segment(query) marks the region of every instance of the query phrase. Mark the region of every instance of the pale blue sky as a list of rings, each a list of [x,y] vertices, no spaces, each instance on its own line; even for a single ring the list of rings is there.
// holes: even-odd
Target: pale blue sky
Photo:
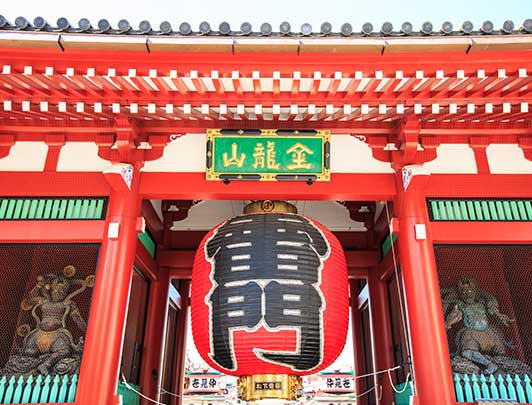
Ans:
[[[17,16],[22,15],[32,21],[35,16],[40,15],[54,25],[58,17],[65,16],[76,26],[81,17],[89,18],[94,26],[100,18],[108,18],[114,28],[121,18],[127,18],[135,28],[140,20],[148,19],[155,29],[163,19],[170,21],[175,30],[182,21],[190,21],[195,31],[201,21],[209,21],[214,30],[222,20],[229,22],[235,31],[243,21],[249,21],[253,26],[254,31],[258,31],[262,22],[269,22],[273,25],[274,31],[278,31],[279,23],[286,20],[291,23],[293,31],[299,30],[300,25],[305,22],[311,23],[315,31],[319,30],[319,25],[324,21],[332,22],[334,31],[339,31],[339,25],[349,21],[358,32],[364,22],[372,22],[377,31],[384,21],[391,21],[396,29],[405,21],[413,22],[415,30],[419,30],[421,23],[428,20],[434,24],[434,30],[438,29],[443,21],[450,20],[458,30],[464,20],[471,20],[477,29],[484,20],[490,19],[498,29],[504,20],[512,19],[518,28],[523,20],[532,17],[532,0],[356,0],[177,0],[128,0],[94,0],[76,1],[54,0],[27,0],[21,1],[1,0],[0,13],[13,23]]]

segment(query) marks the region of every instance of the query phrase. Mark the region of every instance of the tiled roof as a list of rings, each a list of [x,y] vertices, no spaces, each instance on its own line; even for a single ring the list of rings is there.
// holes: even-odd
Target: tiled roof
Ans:
[[[439,27],[435,27],[431,22],[425,22],[417,30],[410,22],[405,22],[399,27],[394,27],[390,22],[386,22],[380,27],[375,27],[370,23],[366,23],[357,28],[348,23],[344,23],[338,28],[327,22],[322,23],[320,27],[313,27],[307,23],[303,24],[299,27],[293,27],[287,22],[282,22],[276,32],[270,23],[264,23],[259,27],[253,27],[250,23],[244,22],[238,27],[231,27],[229,23],[223,22],[217,27],[213,27],[207,22],[202,22],[196,30],[187,21],[174,26],[168,21],[162,22],[158,28],[152,26],[149,21],[141,21],[138,28],[134,29],[127,20],[120,20],[115,28],[111,25],[107,19],[100,19],[94,26],[87,18],[81,18],[76,27],[63,17],[59,18],[54,26],[41,17],[36,17],[32,23],[23,17],[17,17],[13,24],[0,14],[0,30],[15,31],[57,32],[124,35],[211,36],[217,37],[232,36],[269,37],[375,37],[446,36],[483,35],[532,34],[532,19],[526,19],[519,27],[509,20],[505,21],[501,27],[495,27],[491,21],[486,21],[476,28],[469,20],[457,28],[450,22],[446,21]]]

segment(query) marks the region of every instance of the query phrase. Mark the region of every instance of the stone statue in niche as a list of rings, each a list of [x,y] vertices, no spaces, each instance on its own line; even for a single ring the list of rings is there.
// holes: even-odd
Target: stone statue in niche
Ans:
[[[531,371],[530,367],[516,359],[505,356],[507,348],[512,348],[512,344],[505,339],[503,334],[495,323],[508,327],[514,320],[500,312],[497,299],[480,287],[476,279],[469,277],[462,277],[454,288],[441,290],[446,329],[450,329],[455,325],[461,323],[462,327],[456,335],[456,352],[452,359],[452,367],[454,372],[462,373],[477,374],[481,373],[492,374],[496,372],[505,373],[527,373]]]
[[[69,265],[63,269],[63,275],[57,274],[46,274],[38,277],[36,285],[21,303],[21,308],[25,311],[30,311],[35,324],[33,330],[29,324],[20,325],[17,329],[17,333],[24,337],[22,346],[18,348],[16,353],[11,355],[2,371],[3,374],[70,374],[78,372],[83,348],[83,337],[76,343],[66,324],[69,317],[84,335],[87,328],[87,324],[73,299],[75,297],[94,285],[94,276],[89,276],[85,280],[77,279],[72,279],[76,272],[75,266]]]

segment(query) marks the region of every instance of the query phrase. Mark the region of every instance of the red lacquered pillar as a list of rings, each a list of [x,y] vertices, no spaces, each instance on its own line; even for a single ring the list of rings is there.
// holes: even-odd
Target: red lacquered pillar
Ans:
[[[354,363],[354,371],[355,377],[365,374],[364,359],[364,339],[362,329],[362,321],[358,303],[358,297],[359,291],[358,284],[358,280],[350,280],[350,295],[351,317],[353,347]],[[356,378],[355,383],[355,389],[358,396],[364,391],[363,379],[360,378]],[[363,404],[367,401],[362,397],[359,402]]]
[[[380,280],[380,276],[378,268],[372,268],[369,272],[368,285],[369,289],[372,329],[373,335],[375,362],[375,371],[381,371],[394,367],[393,344],[391,332],[390,317],[386,282]],[[379,403],[385,405],[393,404],[394,394],[389,382],[389,377],[387,373],[382,373],[375,376],[375,383],[380,385],[382,392],[382,396]]]
[[[112,405],[120,403],[116,393],[122,348],[123,337],[137,240],[137,221],[140,211],[140,199],[138,195],[139,171],[132,172],[132,167],[128,165],[115,165],[104,173],[111,186],[104,237],[102,243],[85,343],[76,398],[76,403],[84,405]]]
[[[165,328],[168,310],[169,278],[168,269],[163,268],[159,270],[159,278],[151,283],[150,288],[145,333],[142,362],[140,376],[140,386],[144,394],[150,398],[159,401],[160,395],[158,388],[161,383],[163,373],[161,367],[165,333]],[[152,402],[141,398],[141,404],[148,405]]]
[[[188,319],[189,315],[190,289],[191,281],[182,279],[180,282],[179,292],[181,296],[181,307],[179,312],[179,316],[177,324],[177,334],[175,352],[174,373],[175,377],[172,383],[172,390],[178,397],[172,397],[171,402],[172,405],[181,405],[183,392],[185,373],[186,348],[187,344]]]
[[[402,176],[397,176],[397,189],[396,214],[398,218],[400,259],[407,304],[415,378],[416,400],[423,405],[450,405],[456,402],[455,398],[446,333],[443,317],[438,278],[430,230],[430,224],[426,205],[425,188],[431,174],[420,166],[405,166],[402,170]]]

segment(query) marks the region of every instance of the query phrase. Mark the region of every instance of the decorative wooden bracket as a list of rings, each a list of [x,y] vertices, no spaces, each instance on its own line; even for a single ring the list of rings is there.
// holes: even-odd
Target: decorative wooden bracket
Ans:
[[[420,132],[421,128],[419,119],[413,116],[409,116],[406,120],[402,122],[399,128],[396,147],[397,151],[392,153],[392,166],[396,171],[407,165],[420,164],[420,165],[433,160],[437,157],[437,148],[440,144],[435,137],[427,137],[421,138]]]
[[[56,171],[60,153],[61,149],[65,143],[65,134],[49,134],[45,136],[45,141],[48,146],[48,150],[44,168],[44,171]]]
[[[11,148],[15,143],[15,136],[13,135],[1,135],[0,138],[0,159],[8,156],[10,152]]]
[[[375,220],[376,202],[350,201],[344,201],[339,203],[344,205],[349,212],[350,217],[353,221],[362,222],[367,230],[366,234],[368,247],[373,246],[374,242],[374,235],[373,228],[374,230]]]
[[[527,160],[532,161],[532,137],[520,137],[518,140],[519,147],[523,150],[524,156]]]
[[[142,167],[144,162],[159,159],[163,154],[164,147],[170,140],[169,136],[160,135],[150,136],[142,133],[142,130],[133,119],[125,116],[119,116],[115,121],[115,126],[116,135],[113,137],[102,135],[97,141],[99,148],[98,155],[102,158],[110,161],[114,163],[120,162],[133,164],[138,167]]]
[[[475,158],[478,173],[481,174],[489,173],[490,170],[486,152],[486,148],[490,143],[489,137],[478,135],[480,136],[471,136],[469,139],[469,145],[473,150]]]
[[[170,229],[175,221],[181,221],[187,218],[190,208],[197,202],[190,200],[163,200],[161,206],[162,213],[163,217],[163,245],[168,247],[170,245],[171,237],[171,233]]]
[[[365,136],[351,135],[358,139],[367,143],[371,150],[374,158],[382,162],[392,163],[392,168],[397,169],[412,164],[422,164],[434,160],[437,156],[437,148],[440,144],[438,138],[433,136],[420,137],[420,122],[418,118],[414,116],[409,116],[397,127],[397,136],[383,136],[375,135]]]
[[[164,219],[165,228],[167,224],[171,225],[174,221],[181,221],[187,218],[190,208],[194,205],[194,201],[190,200],[163,200],[161,207]]]

